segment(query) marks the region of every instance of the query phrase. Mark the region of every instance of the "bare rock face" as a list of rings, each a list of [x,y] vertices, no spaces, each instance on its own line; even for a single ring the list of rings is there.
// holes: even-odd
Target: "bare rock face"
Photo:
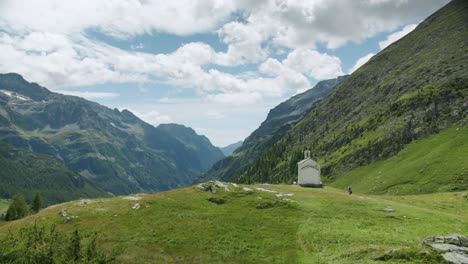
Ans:
[[[436,251],[442,253],[441,255],[448,263],[455,264],[464,264],[468,263],[468,239],[466,236],[459,234],[452,234],[447,236],[429,236],[424,239],[421,244],[430,247]]]

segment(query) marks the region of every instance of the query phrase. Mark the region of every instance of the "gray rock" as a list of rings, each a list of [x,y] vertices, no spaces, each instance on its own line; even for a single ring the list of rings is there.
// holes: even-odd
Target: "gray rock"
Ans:
[[[217,189],[216,186],[212,185],[211,187],[210,185],[210,189],[213,194],[216,194],[217,193]]]
[[[67,209],[62,209],[59,211],[59,215],[63,217],[67,217],[68,216],[68,212]]]
[[[421,251],[417,253],[416,252],[416,256],[428,256],[432,254],[428,251]]]
[[[68,217],[64,220],[63,224],[65,224],[69,222],[73,219],[72,217]]]
[[[468,238],[460,234],[450,234],[452,235],[444,236],[429,236],[424,239],[421,244],[425,246],[428,246],[435,243],[444,244],[450,244],[458,246],[467,247],[468,247]]]
[[[196,187],[200,190],[203,191],[209,191],[210,188],[204,184],[200,184]]]
[[[137,210],[141,208],[140,204],[138,203],[137,203],[133,205],[132,208],[133,209]]]
[[[435,244],[431,244],[430,247],[439,252],[455,252],[463,254],[468,254],[468,248],[456,246],[457,245],[447,244],[443,244],[433,243]]]
[[[385,212],[395,212],[395,210],[391,208],[386,208],[382,210]]]
[[[219,188],[223,188],[227,186],[224,182],[219,181],[215,181],[215,186]]]
[[[448,252],[441,255],[448,263],[453,264],[467,264],[468,262],[468,256],[454,252]]]
[[[445,243],[451,244],[464,247],[468,247],[468,238],[460,234],[452,234],[450,235],[445,237]]]

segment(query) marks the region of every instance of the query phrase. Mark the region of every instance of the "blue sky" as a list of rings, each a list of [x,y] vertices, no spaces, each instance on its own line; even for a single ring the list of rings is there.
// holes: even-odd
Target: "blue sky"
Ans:
[[[259,126],[271,108],[293,95],[312,87],[319,81],[350,73],[388,45],[412,31],[418,23],[448,2],[447,0],[365,0],[361,1],[319,0],[260,0],[256,1],[238,0],[163,1],[157,0],[64,1],[54,0],[34,1],[18,0],[1,0],[0,8],[0,72],[18,72],[29,81],[36,82],[54,91],[83,97],[112,108],[128,109],[147,122],[156,125],[163,123],[179,123],[194,128],[198,133],[208,136],[215,145],[223,146],[243,139]]]

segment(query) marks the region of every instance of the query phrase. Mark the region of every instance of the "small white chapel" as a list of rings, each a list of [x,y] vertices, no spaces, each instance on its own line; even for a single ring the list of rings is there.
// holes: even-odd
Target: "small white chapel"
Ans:
[[[304,153],[304,159],[298,163],[298,184],[303,187],[317,187],[321,188],[323,185],[320,179],[321,172],[320,165],[310,157],[310,151],[306,150]]]

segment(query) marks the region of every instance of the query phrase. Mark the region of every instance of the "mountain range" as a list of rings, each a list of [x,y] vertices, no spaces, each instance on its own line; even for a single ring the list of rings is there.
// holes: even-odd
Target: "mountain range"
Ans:
[[[43,190],[51,201],[58,202],[81,196],[103,196],[166,190],[189,185],[196,181],[216,179],[246,183],[264,182],[275,183],[291,183],[296,179],[298,162],[302,159],[304,150],[311,150],[313,158],[321,164],[324,182],[340,187],[351,184],[364,192],[391,193],[407,193],[467,189],[467,169],[458,165],[465,163],[467,145],[461,133],[466,131],[468,106],[468,6],[465,1],[453,1],[424,21],[411,33],[387,47],[350,75],[320,82],[313,88],[286,101],[271,109],[265,121],[243,143],[237,143],[222,150],[212,145],[208,138],[199,135],[192,129],[178,124],[166,124],[155,127],[141,120],[128,110],[111,109],[82,98],[55,93],[14,73],[0,74],[0,161],[3,169],[0,175],[0,190],[0,197],[9,197],[17,191]],[[67,192],[46,193],[47,188],[61,189],[62,183]],[[432,184],[436,177],[438,185]],[[397,169],[406,167],[404,172]]]
[[[213,146],[206,137],[197,135],[192,129],[177,125],[163,125],[155,127],[146,123],[127,110],[111,109],[78,97],[64,95],[52,92],[34,83],[27,82],[18,73],[0,74],[0,141],[12,147],[47,155],[94,185],[98,189],[115,194],[125,194],[139,192],[152,192],[170,189],[191,184],[197,175],[207,170],[214,162],[223,157],[222,151]],[[6,196],[4,191],[0,196]]]
[[[243,141],[239,141],[237,142],[236,142],[220,148],[224,155],[227,156],[231,155],[233,152],[243,144]]]

